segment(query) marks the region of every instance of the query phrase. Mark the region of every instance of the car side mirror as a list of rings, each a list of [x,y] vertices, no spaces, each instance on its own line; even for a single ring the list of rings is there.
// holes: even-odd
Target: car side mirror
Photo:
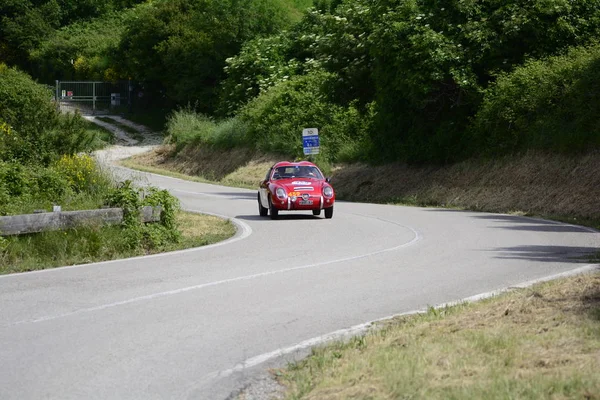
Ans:
[[[325,179],[327,183],[330,183],[331,182],[331,178],[330,177],[326,177],[326,179]]]

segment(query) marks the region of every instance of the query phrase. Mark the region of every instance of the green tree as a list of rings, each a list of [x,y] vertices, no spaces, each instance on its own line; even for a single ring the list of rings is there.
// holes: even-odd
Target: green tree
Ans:
[[[600,147],[600,45],[587,46],[574,48],[564,55],[529,61],[509,73],[502,73],[495,83],[486,90],[483,102],[475,117],[470,131],[473,135],[473,139],[486,154],[493,156],[532,148],[557,152],[581,152]]]
[[[33,65],[32,69],[37,77],[44,82],[52,82],[56,79],[65,80],[105,80],[110,81],[127,78],[127,76],[119,76],[114,67],[112,56],[120,41],[125,28],[124,20],[128,15],[133,14],[133,10],[109,13],[99,18],[89,21],[79,21],[55,31],[34,50],[30,52]]]
[[[390,0],[378,3],[380,19],[369,37],[372,55],[374,59],[373,78],[376,85],[377,118],[373,138],[379,155],[386,159],[402,158],[417,162],[441,162],[452,161],[470,154],[474,151],[464,133],[470,119],[475,113],[481,101],[483,90],[499,71],[507,71],[523,63],[528,56],[541,57],[557,53],[568,47],[585,43],[598,35],[600,27],[600,4],[599,0],[569,1],[524,0],[461,2],[442,0]]]
[[[36,7],[29,1],[23,1],[15,0],[3,3],[0,7],[0,61],[9,65],[17,65],[25,68],[29,67],[28,55],[30,50],[34,48],[60,25],[60,8],[56,1],[50,1],[41,5]]]
[[[223,78],[225,60],[239,51],[243,42],[257,36],[274,33],[289,23],[288,16],[276,0],[183,0],[169,1],[163,0],[139,6],[135,17],[127,19],[127,27],[115,59],[121,60],[120,68],[124,73],[144,83],[148,91],[153,92],[154,96],[164,95],[172,104],[181,104],[192,103],[202,112],[211,112],[215,107],[217,86]]]

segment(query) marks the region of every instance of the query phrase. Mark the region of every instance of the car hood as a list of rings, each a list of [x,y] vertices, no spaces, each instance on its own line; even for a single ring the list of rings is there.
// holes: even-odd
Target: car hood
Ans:
[[[324,181],[319,180],[303,179],[294,178],[292,179],[282,179],[275,182],[276,185],[282,186],[289,192],[303,192],[301,193],[319,192],[320,193],[322,189]]]

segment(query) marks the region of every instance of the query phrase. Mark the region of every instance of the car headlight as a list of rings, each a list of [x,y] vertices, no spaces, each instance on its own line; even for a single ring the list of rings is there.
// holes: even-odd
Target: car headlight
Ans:
[[[276,191],[276,196],[280,199],[282,200],[286,198],[286,193],[284,189],[282,188],[277,188]]]
[[[325,186],[323,189],[323,194],[324,196],[329,198],[333,197],[333,189],[329,186]]]

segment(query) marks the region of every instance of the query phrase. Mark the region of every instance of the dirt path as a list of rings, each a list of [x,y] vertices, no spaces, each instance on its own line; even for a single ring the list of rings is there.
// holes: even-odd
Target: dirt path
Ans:
[[[116,144],[95,152],[96,158],[102,162],[108,163],[127,158],[139,154],[149,152],[161,145],[163,139],[161,135],[152,131],[146,127],[128,120],[119,116],[109,116],[109,118],[121,124],[137,130],[144,139],[138,140],[132,137],[124,130],[117,125],[103,121],[93,116],[85,116],[84,118],[91,122],[100,126],[114,133],[116,140]]]

